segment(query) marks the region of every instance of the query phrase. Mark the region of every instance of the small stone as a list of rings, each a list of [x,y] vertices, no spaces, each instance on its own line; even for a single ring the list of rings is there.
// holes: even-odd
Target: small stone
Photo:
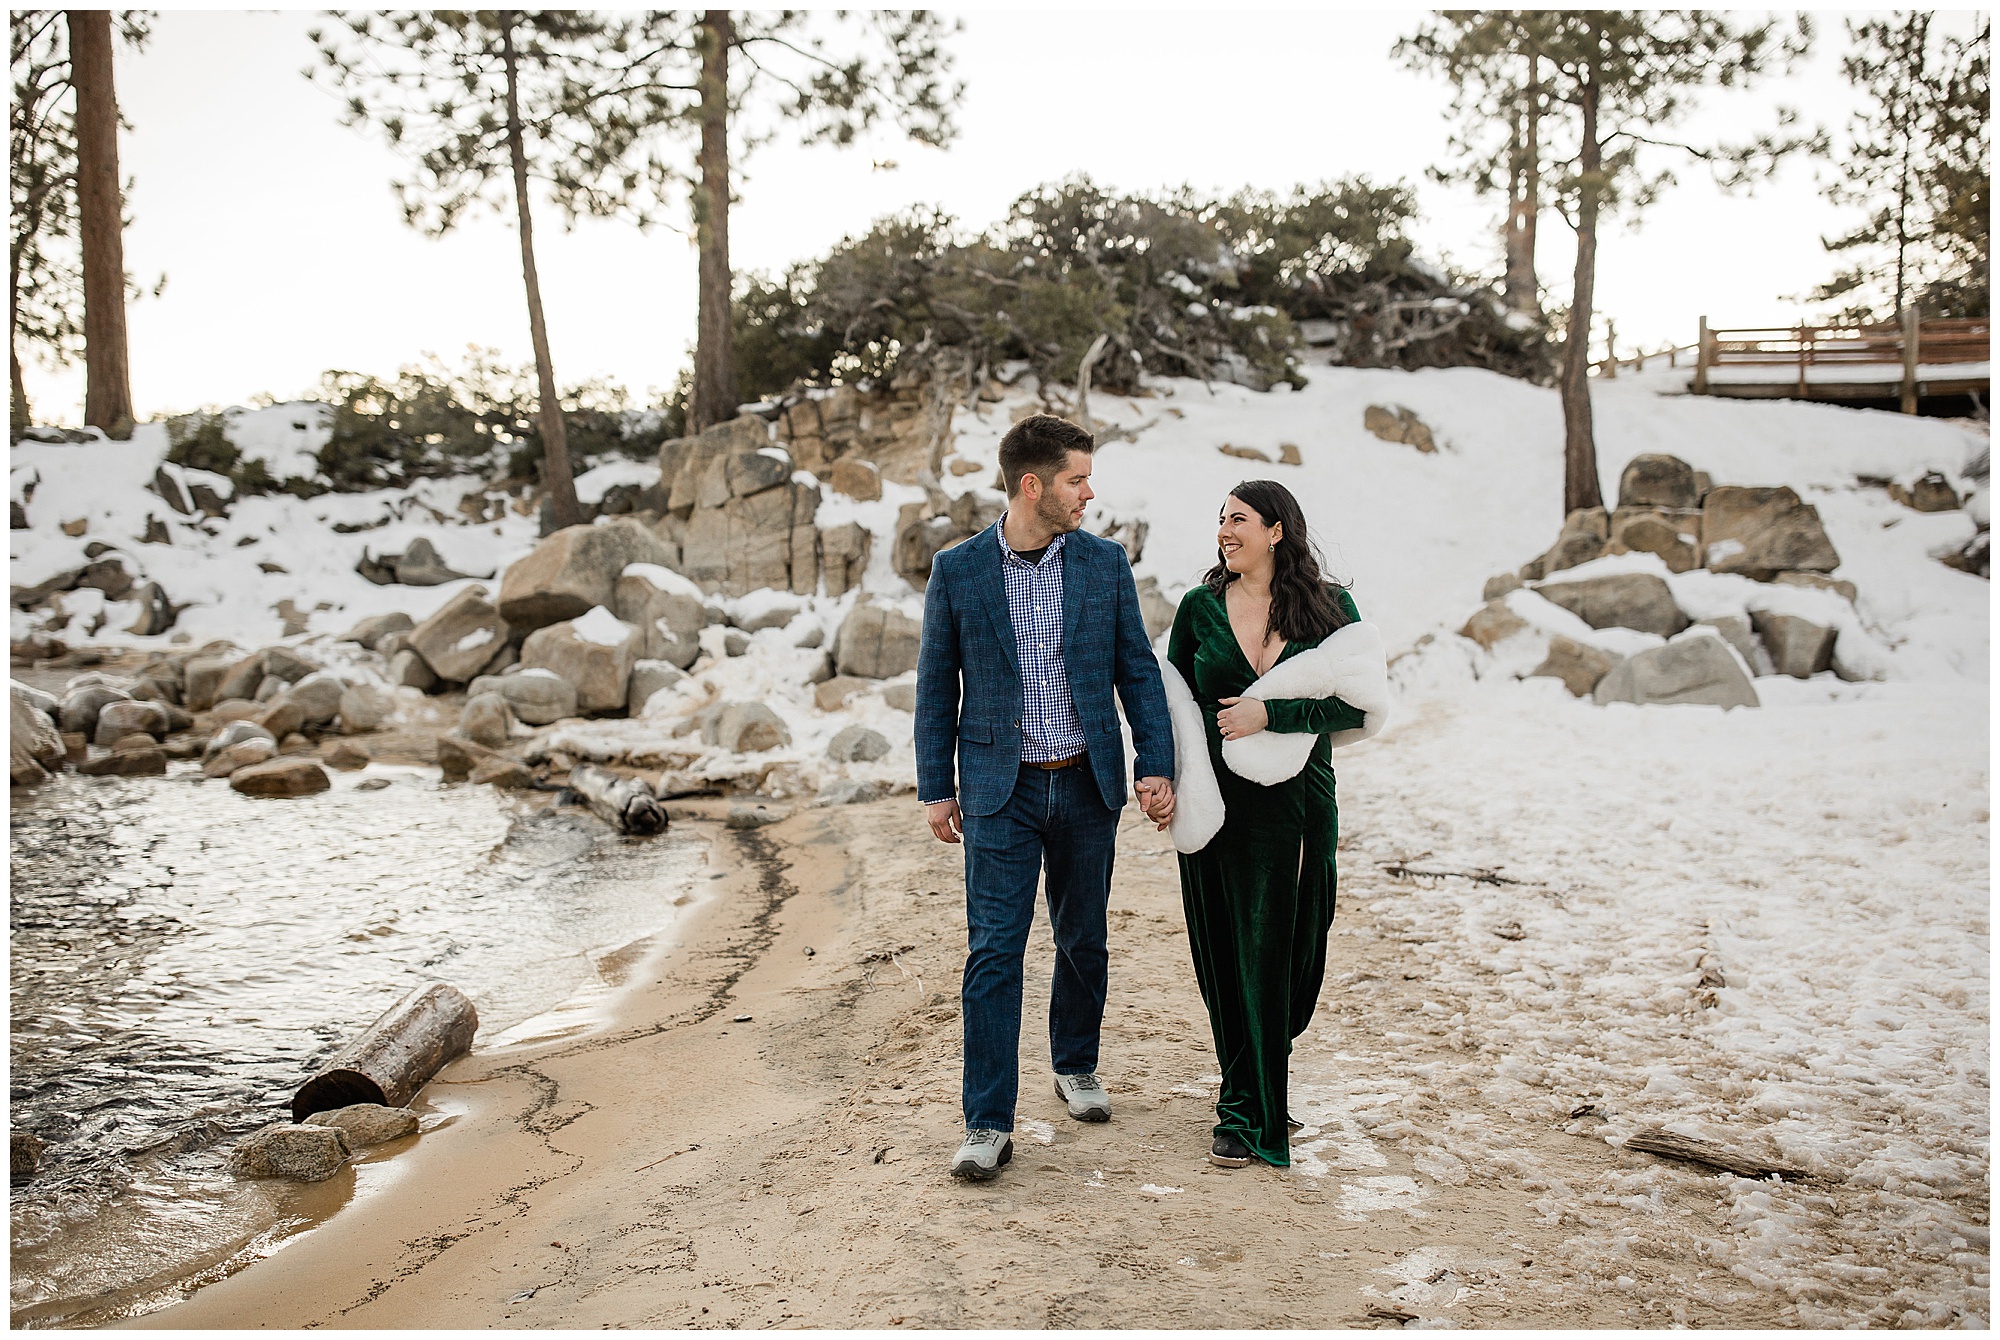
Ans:
[[[462,711],[456,733],[491,749],[502,749],[510,738],[513,716],[506,699],[498,693],[488,692],[470,698]]]
[[[281,757],[272,761],[243,768],[230,775],[230,789],[249,796],[288,798],[300,797],[330,790],[331,781],[323,767],[314,759],[298,757]]]
[[[472,741],[447,733],[436,740],[436,754],[444,779],[449,782],[466,781],[477,766],[491,759],[502,757],[498,752]]]
[[[341,1131],[350,1149],[357,1149],[403,1138],[417,1133],[420,1119],[407,1108],[364,1103],[315,1113],[306,1118],[303,1124]]]
[[[507,756],[499,756],[483,760],[474,766],[469,775],[469,781],[475,784],[495,786],[504,789],[526,789],[533,786],[535,779],[534,773],[525,763]]]
[[[322,669],[318,664],[290,648],[282,646],[271,646],[262,650],[264,672],[288,684],[294,684]]]
[[[628,701],[628,715],[635,717],[641,716],[648,701],[657,693],[673,687],[687,677],[683,671],[667,661],[642,659],[634,663],[630,683]]]
[[[67,691],[59,707],[57,723],[62,732],[80,732],[88,737],[94,736],[101,711],[110,704],[129,701],[129,694],[122,689],[100,684],[77,684]]]
[[[736,830],[752,829],[781,821],[784,815],[773,811],[762,805],[736,805],[731,807],[725,819],[725,827]]]
[[[344,771],[363,770],[371,761],[371,757],[366,750],[351,741],[343,739],[330,742],[322,747],[321,758],[326,765]]]
[[[275,754],[277,737],[256,722],[248,720],[234,720],[221,727],[209,739],[204,750],[203,759],[213,758],[232,746],[251,740],[260,740],[270,745]]]
[[[218,702],[209,714],[211,720],[218,724],[225,724],[243,720],[254,720],[262,715],[265,710],[264,705],[249,700],[232,698]]]
[[[91,740],[100,747],[110,747],[125,736],[137,734],[156,738],[168,734],[169,718],[162,705],[151,701],[129,700],[109,703],[101,709]]]
[[[837,675],[814,686],[814,703],[821,712],[838,711],[852,697],[873,687],[876,681],[854,676]]]
[[[1279,463],[1289,465],[1302,465],[1302,458],[1299,447],[1293,443],[1286,442],[1279,445]]]
[[[1217,448],[1220,453],[1232,457],[1264,463],[1271,463],[1271,457],[1265,452],[1257,448],[1224,443]]]
[[[341,730],[348,734],[364,734],[377,730],[387,717],[387,706],[380,692],[372,685],[348,685],[340,696],[338,714]]]
[[[1487,579],[1482,590],[1482,600],[1488,602],[1502,598],[1513,590],[1521,589],[1524,583],[1516,573],[1503,573]]]
[[[889,753],[890,743],[881,733],[867,727],[857,724],[848,726],[834,736],[828,747],[827,755],[830,760],[842,763],[871,762]]]
[[[1821,573],[1800,571],[1784,571],[1776,573],[1772,580],[1774,584],[1830,591],[1840,595],[1851,604],[1858,599],[1858,589],[1855,583],[1842,579],[1836,579]]]
[[[840,805],[873,802],[888,794],[888,787],[880,781],[848,778],[830,782],[818,792],[817,803],[824,805]]]
[[[343,1131],[326,1125],[278,1123],[264,1128],[243,1139],[230,1158],[230,1171],[245,1177],[278,1177],[307,1182],[323,1181],[334,1175],[350,1156],[350,1147]]]
[[[393,655],[388,670],[388,677],[392,685],[403,687],[413,687],[427,692],[437,684],[437,676],[416,648],[405,646]]]
[[[747,653],[752,644],[752,637],[742,630],[731,628],[724,635],[725,656],[739,657]]]
[[[10,1132],[10,1175],[17,1178],[30,1177],[38,1171],[42,1154],[48,1143],[32,1133],[16,1130]]]
[[[1477,643],[1483,648],[1489,650],[1498,643],[1529,628],[1528,623],[1512,610],[1503,598],[1491,600],[1472,615],[1459,631],[1459,635]]]
[[[876,501],[882,497],[882,481],[879,468],[871,462],[855,457],[844,457],[834,462],[828,480],[830,487],[835,491],[858,501]],[[972,469],[981,468],[975,464]]]
[[[1654,508],[1691,509],[1698,506],[1699,496],[1695,472],[1689,464],[1672,455],[1655,453],[1635,456],[1621,474],[1618,495],[1618,508]]]
[[[1835,629],[1824,627],[1800,616],[1753,610],[1751,620],[1777,672],[1799,679],[1808,679],[1813,675],[1831,668],[1837,633]]]
[[[897,710],[914,713],[916,702],[916,685],[912,682],[887,685],[881,693],[885,705]]]
[[[390,633],[411,631],[416,625],[407,613],[399,611],[365,617],[359,621],[347,632],[339,636],[338,641],[355,642],[370,650],[377,650],[382,639]]]
[[[389,778],[379,777],[371,777],[358,782],[354,789],[358,791],[374,791],[387,788],[391,784]]]
[[[165,774],[168,760],[164,751],[155,746],[123,751],[111,751],[78,764],[77,772],[89,776],[156,776]]]
[[[1597,684],[1617,663],[1618,658],[1598,648],[1592,647],[1561,635],[1553,635],[1550,640],[1548,652],[1542,663],[1529,673],[1529,677],[1553,677],[1561,680],[1574,697],[1589,697]]]
[[[732,752],[755,752],[788,746],[791,742],[789,729],[778,715],[762,702],[714,704],[714,714],[705,718],[702,730],[703,743],[720,746]]]

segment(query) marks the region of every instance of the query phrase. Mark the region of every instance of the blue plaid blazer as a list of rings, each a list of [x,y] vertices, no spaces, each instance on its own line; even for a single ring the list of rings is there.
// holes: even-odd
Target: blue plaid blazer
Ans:
[[[1021,764],[1022,677],[1001,565],[998,524],[936,557],[926,591],[914,728],[920,798],[931,800],[956,795],[967,815],[990,815],[1001,809],[1012,794]],[[1075,708],[1084,730],[1091,771],[1108,807],[1123,807],[1129,782],[1114,691],[1131,728],[1138,776],[1174,776],[1174,746],[1161,674],[1144,628],[1129,562],[1119,545],[1080,530],[1069,534],[1064,545],[1063,659]]]

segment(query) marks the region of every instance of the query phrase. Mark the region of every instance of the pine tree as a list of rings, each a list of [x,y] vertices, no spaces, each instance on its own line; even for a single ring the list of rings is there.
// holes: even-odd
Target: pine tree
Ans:
[[[11,427],[17,432],[32,422],[20,364],[25,346],[34,348],[48,363],[62,367],[85,355],[84,284],[78,245],[77,147],[68,17],[62,12],[21,10],[10,12],[10,60],[13,96],[10,111],[10,273],[9,280]],[[135,50],[143,45],[149,33],[149,15],[130,12],[113,16],[121,42]]]
[[[1642,151],[1670,150],[1708,163],[1724,187],[1742,186],[1769,172],[1783,156],[1816,141],[1788,132],[1793,116],[1781,110],[1779,130],[1739,145],[1699,145],[1667,137],[1704,87],[1741,87],[1805,54],[1812,34],[1803,16],[1793,26],[1775,19],[1744,26],[1715,11],[1566,11],[1464,12],[1445,15],[1458,29],[1483,35],[1469,59],[1442,67],[1455,79],[1479,87],[1506,52],[1523,61],[1532,54],[1543,101],[1538,130],[1554,180],[1547,200],[1576,232],[1577,248],[1559,385],[1564,417],[1564,511],[1602,506],[1588,381],[1589,351],[1600,222],[1609,211],[1640,212],[1674,179],[1671,170],[1651,168]],[[1455,105],[1468,110],[1483,104],[1477,96],[1460,96]],[[1499,116],[1509,104],[1489,102]]]
[[[1847,23],[1852,46],[1841,67],[1864,101],[1852,118],[1838,162],[1838,176],[1824,188],[1833,203],[1866,208],[1867,220],[1843,235],[1822,240],[1828,250],[1854,259],[1811,295],[1820,302],[1845,302],[1840,316],[1853,321],[1892,320],[1912,303],[1936,316],[1982,316],[1990,310],[1989,283],[1987,128],[1989,89],[1990,21],[1983,18],[1970,38],[1949,35],[1944,16],[1925,11]]]
[[[655,221],[655,206],[671,176],[665,162],[643,151],[642,140],[680,114],[675,89],[662,80],[665,52],[647,41],[646,21],[573,11],[347,11],[337,16],[341,27],[311,32],[322,61],[306,73],[346,94],[346,125],[375,127],[413,166],[395,185],[407,223],[433,236],[445,235],[477,204],[514,212],[539,393],[538,421],[543,449],[543,480],[556,529],[582,522],[546,326],[533,240],[534,181],[571,223],[581,215],[627,215],[644,227]]]

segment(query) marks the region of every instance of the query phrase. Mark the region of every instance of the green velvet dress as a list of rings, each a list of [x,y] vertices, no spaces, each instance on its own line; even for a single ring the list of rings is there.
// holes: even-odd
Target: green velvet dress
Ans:
[[[1197,586],[1180,603],[1169,644],[1169,659],[1189,686],[1204,716],[1210,755],[1227,813],[1222,828],[1201,851],[1179,857],[1184,906],[1197,981],[1210,1018],[1222,1080],[1214,1134],[1234,1136],[1266,1163],[1288,1167],[1288,1062],[1292,1042],[1309,1024],[1322,985],[1327,941],[1335,908],[1337,812],[1330,742],[1320,738],[1301,773],[1275,786],[1261,786],[1235,775],[1223,764],[1217,715],[1220,698],[1242,696],[1258,676],[1240,649],[1221,597]],[[1365,714],[1337,698],[1265,700],[1269,731],[1326,733],[1359,727]],[[1280,664],[1316,644],[1289,641],[1279,658]],[[1336,597],[1350,621],[1360,618],[1350,596],[1343,590]]]

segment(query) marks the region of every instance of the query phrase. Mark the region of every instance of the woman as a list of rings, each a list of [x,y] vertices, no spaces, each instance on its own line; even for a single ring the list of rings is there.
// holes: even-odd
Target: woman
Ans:
[[[1253,1158],[1288,1167],[1287,1069],[1292,1040],[1307,1028],[1321,986],[1335,899],[1336,802],[1330,748],[1379,731],[1388,701],[1379,634],[1360,618],[1349,593],[1323,579],[1299,504],[1281,483],[1256,479],[1237,485],[1221,510],[1217,563],[1180,603],[1170,638],[1166,682],[1176,718],[1179,808],[1174,823],[1190,946],[1222,1073],[1211,1162],[1242,1167]]]

